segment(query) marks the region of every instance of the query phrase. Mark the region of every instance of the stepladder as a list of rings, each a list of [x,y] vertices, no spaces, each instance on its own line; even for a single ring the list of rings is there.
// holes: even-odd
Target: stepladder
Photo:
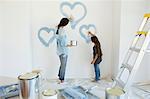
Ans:
[[[114,80],[112,87],[116,87],[117,86],[123,89],[125,93],[127,91],[128,91],[131,86],[132,85],[136,75],[140,67],[142,61],[145,55],[145,54],[150,53],[149,44],[150,46],[150,23],[149,25],[150,21],[150,12],[149,14],[145,14],[142,22],[135,36],[133,41],[126,54],[121,65],[118,73]]]

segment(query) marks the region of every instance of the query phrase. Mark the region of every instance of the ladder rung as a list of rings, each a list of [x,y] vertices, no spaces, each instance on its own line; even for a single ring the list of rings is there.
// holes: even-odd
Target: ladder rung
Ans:
[[[140,35],[147,35],[148,32],[146,31],[138,31],[137,34]]]
[[[115,78],[115,80],[120,87],[124,88],[125,84],[123,81],[117,78],[116,80]]]
[[[148,17],[149,18],[150,17],[150,13],[148,13],[144,15],[144,17]]]
[[[138,48],[131,48],[129,49],[138,53],[140,52],[140,49]],[[148,53],[150,53],[150,49],[146,50],[142,50]]]
[[[132,66],[128,64],[122,64],[121,68],[127,68],[129,71],[130,73],[132,70]]]
[[[150,49],[149,49],[145,51],[148,53],[150,53]]]
[[[138,53],[140,52],[140,49],[138,48],[134,48],[132,47],[129,49]]]

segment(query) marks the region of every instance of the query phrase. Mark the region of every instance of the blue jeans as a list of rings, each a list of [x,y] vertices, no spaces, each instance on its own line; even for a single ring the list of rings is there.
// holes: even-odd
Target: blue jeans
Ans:
[[[60,54],[62,55],[59,55],[60,63],[59,74],[58,75],[60,80],[64,80],[66,67],[67,61],[68,56],[64,54]]]
[[[94,64],[95,75],[95,79],[96,81],[100,80],[100,71],[99,64]]]

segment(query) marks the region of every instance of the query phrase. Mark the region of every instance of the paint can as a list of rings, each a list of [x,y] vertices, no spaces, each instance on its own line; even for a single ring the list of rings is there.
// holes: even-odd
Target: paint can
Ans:
[[[36,69],[31,72],[33,73],[37,73],[37,74],[39,77],[39,86],[41,87],[43,85],[44,77],[43,79],[42,69]]]
[[[39,75],[36,73],[31,73],[33,72],[29,73],[28,73],[21,75],[18,77],[19,81],[20,93],[19,91],[20,99],[40,99],[39,84]]]
[[[75,46],[77,46],[77,41],[75,40],[71,40],[70,43],[70,45]]]
[[[52,89],[46,89],[48,90],[44,90],[42,93],[42,99],[57,99],[57,91]]]
[[[106,98],[104,99],[124,99],[125,95],[125,93],[123,89],[119,87],[114,87],[112,88],[107,88],[105,91],[105,96]]]

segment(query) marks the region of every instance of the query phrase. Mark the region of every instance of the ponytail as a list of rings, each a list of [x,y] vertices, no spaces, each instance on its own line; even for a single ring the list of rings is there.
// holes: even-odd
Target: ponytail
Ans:
[[[99,41],[97,37],[96,36],[92,36],[94,37],[91,37],[91,41],[94,43],[97,50],[98,56],[101,56],[102,55],[100,42]]]
[[[59,29],[60,27],[59,24],[56,32],[57,36],[59,33]]]
[[[56,34],[59,34],[59,28],[62,26],[66,26],[68,24],[69,20],[68,18],[62,18],[59,24],[57,29]]]

